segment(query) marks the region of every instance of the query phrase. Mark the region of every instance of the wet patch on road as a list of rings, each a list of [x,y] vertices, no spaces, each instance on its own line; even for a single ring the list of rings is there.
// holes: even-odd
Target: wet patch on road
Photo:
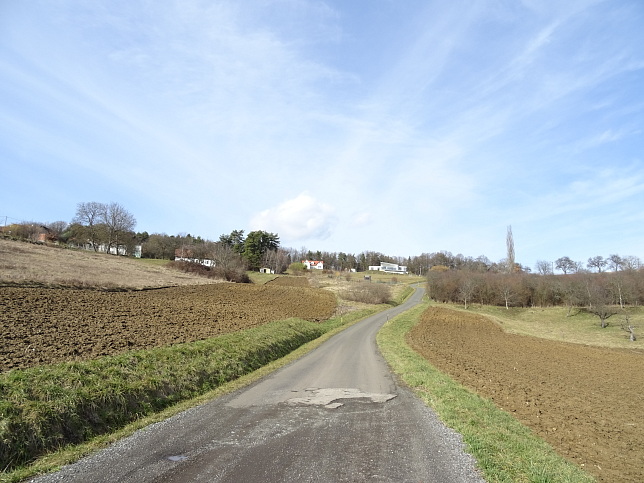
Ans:
[[[383,403],[396,397],[396,394],[372,393],[366,393],[354,388],[308,388],[304,391],[309,395],[302,397],[291,398],[287,402],[291,405],[305,405],[322,406],[329,409],[335,409],[344,405],[337,400],[348,399],[367,399],[374,403]]]
[[[188,457],[183,455],[175,455],[173,456],[169,456],[165,459],[175,462],[179,462],[184,461],[188,459]]]

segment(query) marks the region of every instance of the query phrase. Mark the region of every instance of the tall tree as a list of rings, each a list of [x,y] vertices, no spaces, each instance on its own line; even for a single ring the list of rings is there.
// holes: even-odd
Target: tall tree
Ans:
[[[608,265],[609,264],[613,271],[617,271],[621,269],[623,264],[623,259],[617,254],[610,254],[607,260]]]
[[[597,271],[601,273],[606,266],[608,262],[601,256],[597,256],[593,257],[589,257],[587,265],[588,269],[592,270],[593,268],[597,269]]]
[[[270,250],[277,250],[279,247],[279,235],[259,230],[250,232],[246,238],[244,245],[243,257],[248,261],[249,267],[252,270],[259,270],[264,254]]]
[[[512,274],[515,270],[515,255],[514,242],[511,224],[507,228],[506,242],[507,252],[507,258],[508,272]]]
[[[136,224],[134,216],[118,203],[113,202],[109,204],[94,202],[78,203],[76,214],[72,222],[77,225],[76,236],[82,238],[84,243],[89,242],[95,251],[98,251],[100,245],[105,245],[108,254],[112,247],[116,247],[117,254],[119,247],[129,243],[134,235],[132,232]]]
[[[244,252],[245,244],[244,230],[234,230],[228,235],[222,234],[219,239],[220,242],[226,245],[240,255]]]
[[[577,264],[573,260],[566,256],[560,258],[555,261],[555,265],[556,269],[561,270],[565,274],[571,273],[575,272],[577,268]]]
[[[136,220],[133,215],[129,212],[121,205],[115,202],[105,205],[102,215],[103,222],[107,228],[107,252],[110,253],[113,246],[118,254],[119,248],[123,245],[127,234],[133,231],[136,224]]]
[[[78,203],[76,213],[72,221],[73,224],[76,224],[83,228],[79,236],[85,236],[95,251],[97,251],[101,241],[100,238],[100,225],[102,222],[102,215],[104,211],[104,204],[96,202],[83,202]]]

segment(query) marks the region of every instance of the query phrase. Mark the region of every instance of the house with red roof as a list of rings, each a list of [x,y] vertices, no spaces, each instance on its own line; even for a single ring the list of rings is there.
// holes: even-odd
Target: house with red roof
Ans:
[[[322,270],[324,269],[324,265],[323,261],[315,261],[303,260],[302,262],[306,267],[308,270],[319,269],[317,270]]]

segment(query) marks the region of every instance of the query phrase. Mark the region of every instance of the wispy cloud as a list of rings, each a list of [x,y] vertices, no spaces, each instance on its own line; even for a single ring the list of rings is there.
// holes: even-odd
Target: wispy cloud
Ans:
[[[34,192],[131,203],[143,230],[190,231],[208,237],[250,226],[279,233],[282,239],[342,251],[370,249],[402,255],[444,249],[502,257],[505,226],[516,225],[516,238],[521,239],[520,219],[545,228],[592,218],[608,206],[623,213],[641,198],[642,82],[644,64],[641,4],[637,1],[505,2],[486,3],[456,2],[382,3],[377,7],[311,0],[169,1],[160,6],[143,0],[50,3],[43,0],[36,5],[13,5],[0,20],[0,100],[3,104],[0,155],[14,163],[6,186],[24,186],[25,166],[43,173],[60,173],[59,189],[53,193],[40,176]],[[36,211],[46,203],[28,200],[23,208]]]

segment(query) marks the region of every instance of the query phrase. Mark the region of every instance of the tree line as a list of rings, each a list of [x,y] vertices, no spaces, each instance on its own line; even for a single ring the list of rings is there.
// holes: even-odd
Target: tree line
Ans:
[[[627,317],[626,307],[640,306],[644,301],[644,269],[627,269],[610,272],[594,272],[586,271],[569,274],[538,274],[522,272],[509,273],[475,272],[464,270],[435,269],[429,271],[427,277],[427,293],[433,301],[447,303],[462,303],[466,309],[473,304],[502,306],[508,309],[512,307],[545,307],[562,306],[567,308],[567,314],[572,315],[575,310],[585,310],[599,317],[601,327],[606,327],[608,318],[621,312]],[[635,337],[630,325],[631,336]]]
[[[136,246],[141,243],[141,235],[133,231],[136,224],[136,218],[119,203],[82,202],[77,205],[76,212],[71,222],[59,221],[48,223],[24,222],[3,227],[3,235],[33,241],[46,241],[57,242],[104,252],[128,255],[133,255]]]
[[[177,238],[163,234],[151,234],[144,245],[143,255],[150,258],[174,258],[177,253],[183,258],[190,259],[201,263],[207,260],[213,260],[215,266],[223,269],[238,270],[258,270],[263,267],[270,268],[277,273],[281,273],[285,271],[289,264],[285,251],[280,248],[279,235],[260,230],[252,231],[245,235],[243,230],[234,230],[229,234],[222,234],[217,242],[199,238],[195,239],[189,236],[182,238]]]
[[[190,249],[194,256],[189,258],[214,260],[222,266],[244,266],[254,271],[263,266],[281,274],[293,263],[307,259],[323,261],[326,269],[334,271],[367,271],[369,267],[385,262],[406,265],[409,273],[426,276],[432,271],[462,271],[475,274],[532,273],[531,269],[514,261],[514,243],[510,226],[507,235],[508,257],[495,262],[483,255],[474,257],[442,251],[406,257],[388,255],[375,251],[364,251],[360,253],[337,252],[281,247],[278,234],[261,231],[251,231],[246,235],[244,230],[234,230],[228,234],[222,234],[216,242],[188,234],[169,235],[162,233],[135,232],[136,218],[119,203],[79,202],[72,223],[60,221],[47,224],[35,223],[25,223],[11,227],[14,235],[35,241],[44,229],[50,239],[103,251],[133,255],[137,246],[141,246],[141,257],[173,260],[177,249]],[[597,256],[589,258],[586,264],[564,256],[554,261],[537,260],[535,271],[538,275],[568,274],[581,274],[590,271],[599,273],[638,270],[643,267],[641,260],[635,256],[621,256],[612,254],[607,257]]]

